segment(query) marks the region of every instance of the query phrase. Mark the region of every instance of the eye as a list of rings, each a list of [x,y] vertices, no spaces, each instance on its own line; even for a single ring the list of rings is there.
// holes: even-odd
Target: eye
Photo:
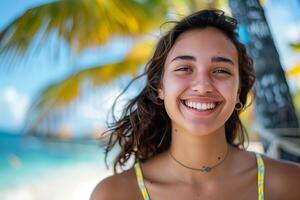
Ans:
[[[231,74],[230,70],[229,70],[225,68],[216,68],[213,72],[213,73],[218,74],[224,74],[231,75]]]
[[[181,66],[177,68],[176,67],[175,71],[179,71],[188,72],[192,72],[192,68],[189,66]]]

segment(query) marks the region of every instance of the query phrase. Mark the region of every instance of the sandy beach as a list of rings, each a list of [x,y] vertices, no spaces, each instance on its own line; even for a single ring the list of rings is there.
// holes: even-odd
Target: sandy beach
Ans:
[[[37,177],[34,179],[20,185],[12,188],[0,189],[0,195],[2,200],[66,200],[84,200],[88,199],[92,191],[98,182],[104,178],[111,174],[111,172],[102,167],[98,166],[94,164],[77,164],[79,165],[70,166],[61,168],[41,177]]]

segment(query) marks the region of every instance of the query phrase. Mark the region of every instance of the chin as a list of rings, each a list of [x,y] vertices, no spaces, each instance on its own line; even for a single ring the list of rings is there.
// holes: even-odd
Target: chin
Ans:
[[[198,136],[206,136],[217,133],[224,133],[225,135],[225,130],[224,126],[220,127],[221,128],[211,127],[203,126],[195,125],[197,126],[189,127],[187,130],[187,132],[193,135]]]

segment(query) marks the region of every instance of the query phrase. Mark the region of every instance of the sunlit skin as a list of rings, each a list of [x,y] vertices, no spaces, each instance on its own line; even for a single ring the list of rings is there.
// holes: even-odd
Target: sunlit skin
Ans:
[[[210,28],[196,29],[185,32],[179,36],[169,53],[165,62],[163,76],[158,92],[172,123],[172,137],[170,149],[157,155],[141,164],[145,185],[152,200],[195,200],[205,200],[209,199],[218,200],[252,200],[257,199],[257,167],[254,153],[243,150],[227,145],[225,134],[225,123],[235,109],[235,104],[239,102],[239,92],[240,88],[238,58],[237,50],[232,42],[218,29]],[[298,191],[300,175],[300,167],[290,163],[271,159],[263,156],[266,170],[264,194],[265,192],[265,199],[280,200],[286,199],[297,200],[300,195]],[[107,178],[100,182],[91,196],[91,200],[122,200],[143,199],[138,186],[134,170],[131,169]],[[213,165],[219,162],[218,157],[224,157],[228,147],[228,155],[223,163],[208,173],[190,170],[181,166],[170,157],[169,152],[186,165],[196,168],[200,168],[204,165]]]

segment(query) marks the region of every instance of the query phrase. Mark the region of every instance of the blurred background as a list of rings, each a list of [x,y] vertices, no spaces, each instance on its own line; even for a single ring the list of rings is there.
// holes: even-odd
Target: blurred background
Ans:
[[[0,198],[5,200],[66,199],[88,199],[95,185],[103,178],[112,173],[111,169],[106,169],[104,162],[104,151],[102,145],[106,139],[102,134],[111,118],[110,111],[114,100],[134,77],[142,73],[143,69],[153,50],[155,43],[173,24],[165,21],[180,20],[183,16],[204,8],[218,8],[237,18],[239,22],[239,36],[253,58],[257,74],[256,99],[247,110],[242,113],[242,119],[250,137],[249,150],[264,153],[272,157],[300,162],[299,120],[300,104],[300,0],[294,0],[165,0],[64,0],[60,1],[44,0],[0,0]],[[116,108],[117,116],[125,102],[140,91],[144,83],[143,77],[130,86],[118,102]]]

